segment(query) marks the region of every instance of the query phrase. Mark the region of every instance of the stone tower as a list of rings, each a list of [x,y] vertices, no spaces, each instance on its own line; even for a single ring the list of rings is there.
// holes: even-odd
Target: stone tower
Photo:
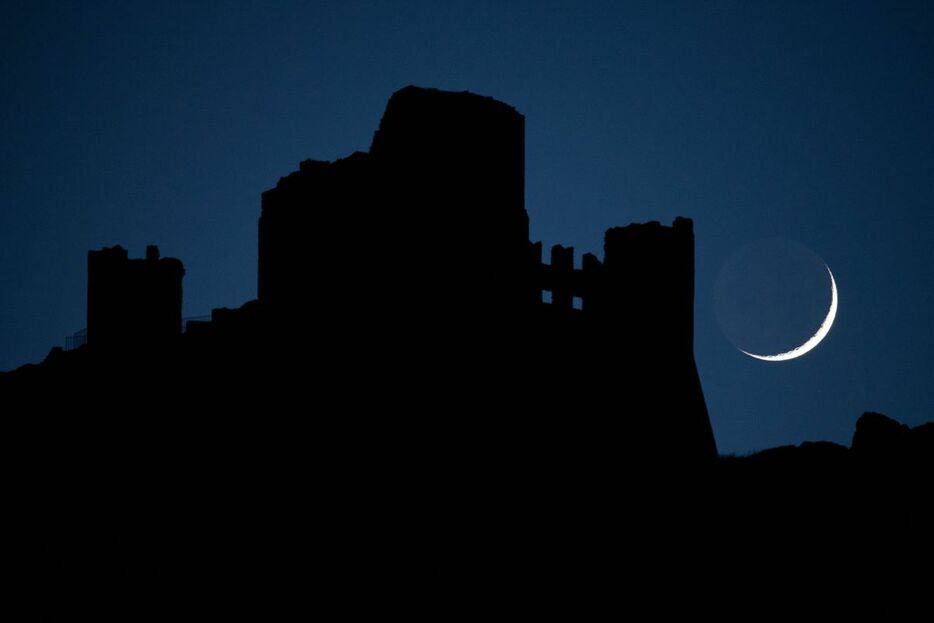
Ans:
[[[161,344],[179,336],[181,331],[183,264],[176,258],[160,258],[158,247],[148,245],[145,259],[129,259],[127,250],[118,245],[88,253],[87,337],[89,346],[96,349],[141,349]]]

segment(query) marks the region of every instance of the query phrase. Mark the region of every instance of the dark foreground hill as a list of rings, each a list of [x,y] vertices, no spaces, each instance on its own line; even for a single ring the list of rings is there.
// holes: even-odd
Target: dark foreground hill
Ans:
[[[173,617],[226,614],[285,619],[280,607],[305,594],[313,612],[324,602],[386,613],[391,603],[444,604],[433,619],[496,596],[534,590],[539,607],[570,587],[614,591],[624,570],[664,583],[685,564],[708,569],[727,547],[849,543],[853,536],[900,545],[923,527],[932,456],[930,424],[910,430],[878,414],[862,416],[851,448],[821,443],[769,450],[746,458],[719,458],[693,354],[694,238],[690,219],[610,228],[601,258],[586,253],[577,268],[573,249],[555,245],[547,263],[530,237],[524,199],[524,116],[492,98],[409,87],[392,96],[369,151],[333,162],[306,161],[263,195],[259,229],[258,297],[236,309],[215,309],[210,322],[181,323],[183,264],[150,247],[144,259],[131,259],[121,246],[89,252],[87,344],[0,376],[0,390],[15,492],[9,499],[13,536],[33,572],[63,612],[131,600],[126,619],[169,603]],[[196,613],[178,604],[188,599],[202,605]]]
[[[851,448],[822,442],[769,450],[748,457],[685,461],[665,451],[652,455],[637,447],[639,428],[622,421],[580,420],[570,406],[555,413],[544,396],[531,414],[487,406],[500,394],[480,385],[457,401],[424,390],[407,411],[381,408],[397,388],[374,386],[364,391],[317,370],[313,381],[269,363],[265,376],[238,373],[239,359],[233,354],[210,375],[197,362],[169,378],[199,392],[151,391],[150,374],[165,379],[158,366],[136,361],[122,370],[103,364],[85,367],[79,378],[49,375],[26,402],[19,393],[29,382],[3,382],[14,492],[8,499],[16,548],[23,548],[24,569],[49,595],[36,605],[39,612],[109,611],[118,618],[142,612],[172,616],[180,612],[256,618],[284,618],[297,611],[344,610],[369,614],[397,611],[484,613],[518,599],[526,612],[560,612],[569,617],[622,595],[646,607],[681,587],[719,591],[711,560],[741,574],[755,587],[767,577],[815,583],[821,571],[847,569],[866,578],[919,557],[930,523],[931,423],[910,429],[875,413],[861,416]],[[256,401],[250,382],[282,392],[275,399]],[[12,376],[26,378],[38,370],[26,367]],[[82,350],[56,356],[87,357]]]
[[[745,457],[720,457],[715,480],[722,491],[732,496],[733,503],[728,502],[736,513],[742,513],[741,505],[749,503],[761,504],[777,517],[796,517],[801,521],[840,521],[845,525],[906,528],[913,525],[919,528],[929,506],[928,494],[934,472],[934,421],[911,428],[882,414],[867,412],[858,419],[850,448],[830,442],[805,442],[796,446],[785,446],[764,450]]]

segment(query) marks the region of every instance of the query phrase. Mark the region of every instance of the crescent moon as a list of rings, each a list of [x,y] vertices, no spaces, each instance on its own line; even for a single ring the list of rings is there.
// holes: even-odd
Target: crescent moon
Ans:
[[[763,355],[755,354],[739,349],[740,351],[749,356],[760,360],[774,362],[791,360],[802,356],[814,349],[828,334],[835,319],[838,306],[838,293],[834,278],[829,268],[825,265],[830,276],[832,292],[832,296],[829,310],[825,319],[813,336],[801,345],[789,351],[773,355]]]

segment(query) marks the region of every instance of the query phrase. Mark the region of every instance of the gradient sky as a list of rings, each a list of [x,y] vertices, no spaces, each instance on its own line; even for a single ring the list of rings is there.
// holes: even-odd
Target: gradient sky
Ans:
[[[51,347],[85,325],[86,251],[119,243],[139,257],[150,242],[185,262],[185,316],[200,315],[256,297],[256,230],[261,194],[305,158],[334,159],[368,147],[390,93],[408,84],[477,92],[508,102],[526,116],[527,196],[533,239],[601,254],[604,229],[637,221],[694,218],[696,238],[696,356],[720,452],[739,452],[822,438],[848,444],[858,415],[876,409],[912,425],[934,417],[934,76],[934,3],[928,2],[428,2],[28,2],[4,2],[0,38],[0,371],[42,359]],[[714,312],[714,288],[720,268],[744,245],[774,235],[801,242],[831,266],[840,289],[837,321],[825,342],[802,359],[779,364],[756,361],[739,353],[721,331]]]

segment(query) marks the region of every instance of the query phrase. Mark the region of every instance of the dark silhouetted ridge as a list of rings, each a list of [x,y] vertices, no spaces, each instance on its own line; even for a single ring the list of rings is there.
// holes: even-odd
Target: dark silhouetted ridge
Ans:
[[[592,552],[611,534],[689,534],[753,490],[796,509],[801,499],[774,495],[776,473],[810,473],[836,491],[855,491],[854,461],[872,472],[872,459],[929,461],[931,428],[909,430],[872,413],[860,419],[852,450],[826,443],[776,449],[748,458],[719,461],[693,352],[694,236],[690,218],[617,227],[606,232],[602,257],[586,252],[577,267],[574,248],[531,242],[524,193],[525,118],[512,107],[488,97],[406,86],[391,97],[369,151],[331,162],[306,160],[262,194],[258,230],[258,298],[181,327],[183,264],[149,246],[144,259],[132,259],[121,246],[89,252],[87,344],[74,350],[53,349],[45,361],[0,376],[0,383],[27,467],[26,484],[42,494],[39,533],[71,575],[112,565],[123,550],[161,573],[176,572],[196,549],[209,559],[211,572],[226,577],[246,568],[294,569],[287,556],[339,565],[384,550],[403,567],[420,564],[432,547],[450,548],[442,558],[513,547],[526,563],[542,559],[548,547],[578,534]],[[562,549],[549,564],[576,565],[579,557]],[[491,566],[471,558],[461,571]]]

